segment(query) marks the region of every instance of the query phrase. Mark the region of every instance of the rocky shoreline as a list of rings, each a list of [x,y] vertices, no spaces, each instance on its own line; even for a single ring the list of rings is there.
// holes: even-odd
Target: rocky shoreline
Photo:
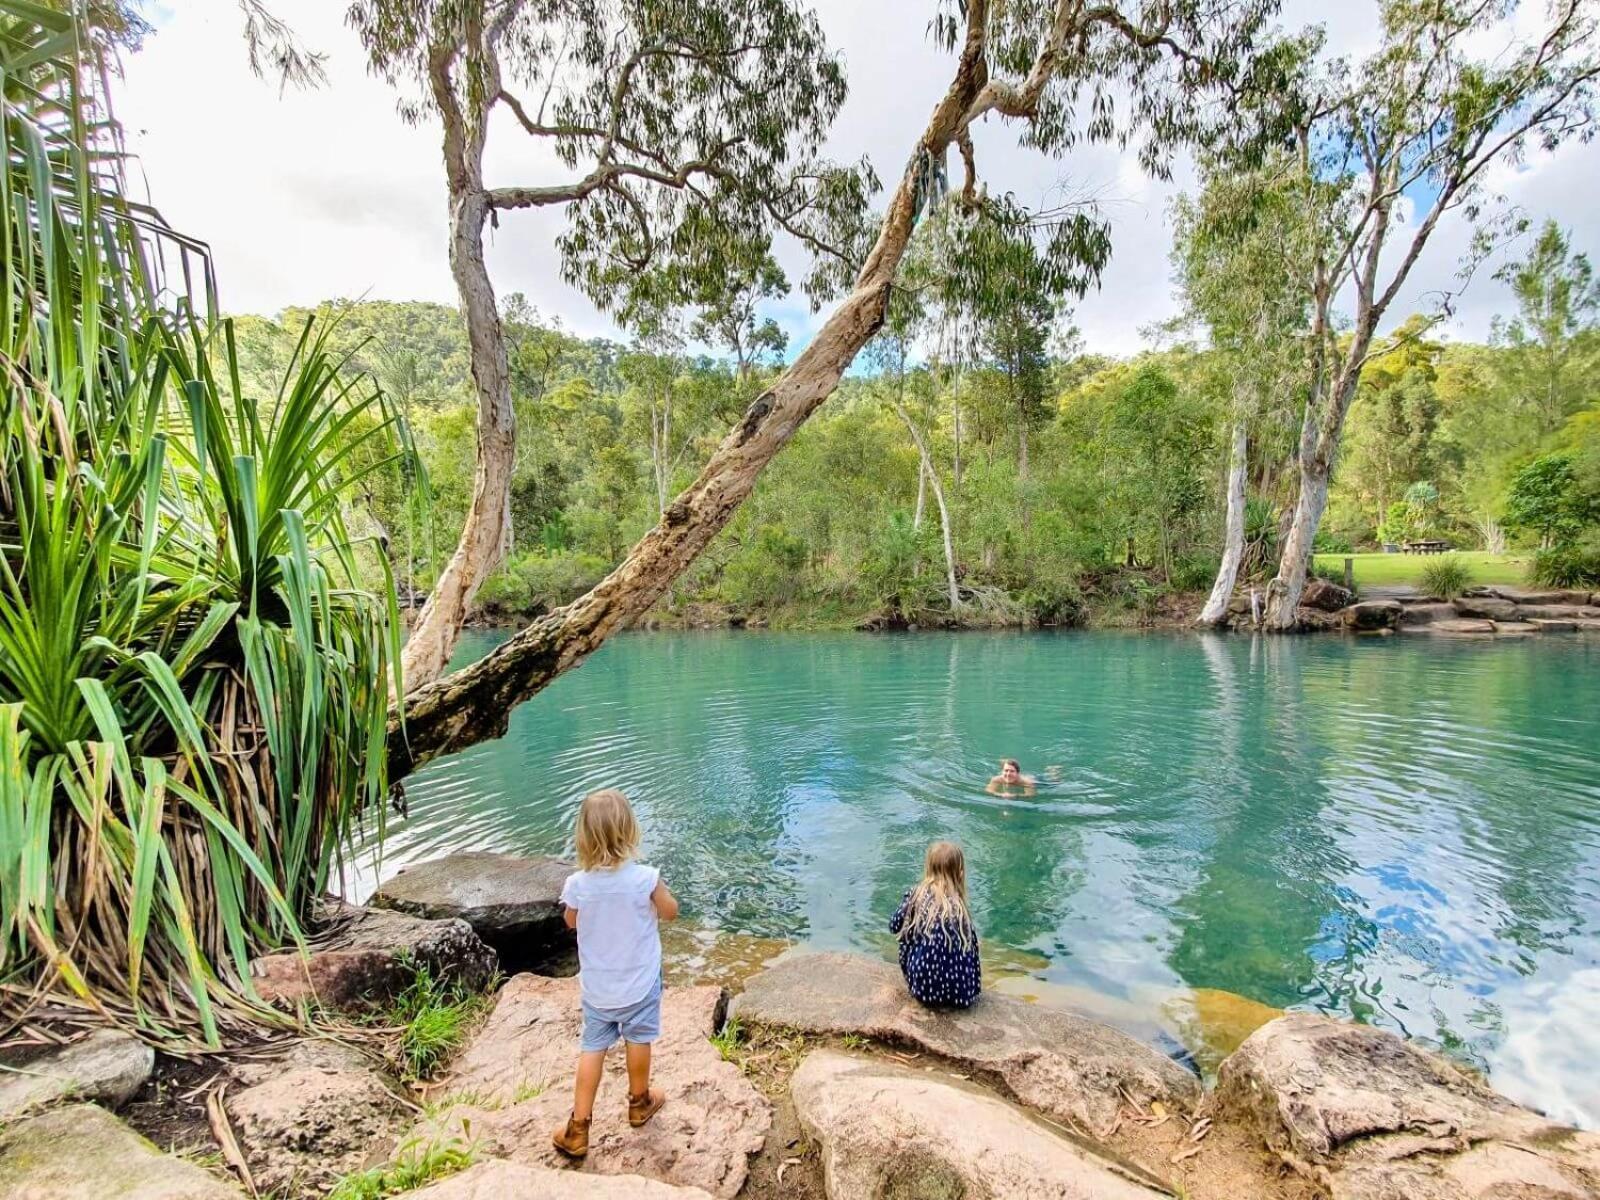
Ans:
[[[909,1000],[893,965],[853,954],[788,953],[748,978],[738,996],[714,985],[668,985],[656,1076],[670,1103],[644,1130],[626,1127],[620,1054],[608,1061],[588,1160],[577,1170],[558,1161],[548,1137],[566,1112],[579,1009],[574,978],[524,971],[499,984],[497,939],[537,962],[564,962],[570,935],[546,921],[567,864],[501,855],[462,855],[413,868],[384,885],[366,908],[331,904],[309,957],[273,955],[257,964],[261,993],[283,1007],[328,1013],[381,1001],[418,962],[466,987],[499,986],[462,1048],[425,1082],[407,1087],[358,1038],[298,1037],[206,1066],[215,1076],[189,1092],[214,1140],[166,1154],[113,1114],[149,1085],[156,1055],[126,1033],[101,1029],[0,1073],[0,1195],[18,1200],[325,1196],[352,1173],[427,1155],[437,1168],[414,1189],[382,1192],[445,1200],[515,1197],[795,1197],[806,1200],[1014,1197],[1095,1200],[1275,1198],[1279,1200],[1561,1200],[1600,1197],[1600,1136],[1563,1127],[1502,1097],[1461,1068],[1380,1030],[1301,1012],[1268,1020],[1222,1062],[1213,1088],[1161,1050],[1086,1017],[990,992],[969,1012],[933,1013]]]

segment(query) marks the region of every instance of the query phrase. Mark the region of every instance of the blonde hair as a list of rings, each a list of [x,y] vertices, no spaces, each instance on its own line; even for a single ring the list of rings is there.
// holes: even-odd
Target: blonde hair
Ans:
[[[954,927],[962,950],[970,950],[975,943],[976,935],[968,906],[964,855],[958,844],[947,841],[931,843],[926,853],[923,878],[912,890],[900,937],[926,936],[947,923]]]
[[[637,850],[641,839],[640,829],[627,797],[617,789],[603,789],[591,793],[584,798],[577,815],[575,839],[578,864],[581,869],[614,868],[629,860]]]

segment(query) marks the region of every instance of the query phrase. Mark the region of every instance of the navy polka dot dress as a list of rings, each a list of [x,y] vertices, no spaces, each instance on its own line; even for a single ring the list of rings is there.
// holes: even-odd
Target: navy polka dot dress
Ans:
[[[976,1002],[981,992],[981,976],[976,934],[969,936],[969,948],[963,950],[959,927],[947,920],[926,934],[912,934],[899,938],[899,963],[911,994],[921,1003],[934,1007],[967,1008]],[[890,932],[899,935],[908,920],[911,892],[907,891],[890,923]]]

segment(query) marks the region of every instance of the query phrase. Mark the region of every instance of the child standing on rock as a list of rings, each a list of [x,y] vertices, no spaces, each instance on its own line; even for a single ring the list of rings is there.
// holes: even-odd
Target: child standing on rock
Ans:
[[[586,796],[578,813],[575,840],[579,869],[566,880],[561,896],[567,925],[577,931],[583,1023],[572,1113],[565,1126],[553,1135],[553,1145],[563,1154],[577,1159],[587,1155],[593,1108],[607,1051],[620,1039],[626,1043],[629,1124],[635,1128],[645,1125],[665,1104],[664,1093],[649,1086],[652,1045],[661,1033],[662,957],[658,921],[676,919],[679,905],[656,871],[633,860],[641,839],[638,823],[626,797],[619,790],[605,789]]]
[[[888,928],[899,937],[899,963],[912,996],[929,1007],[968,1008],[976,1002],[982,989],[977,936],[968,908],[964,856],[961,847],[950,841],[932,843],[926,851],[924,877],[915,887],[907,891]]]

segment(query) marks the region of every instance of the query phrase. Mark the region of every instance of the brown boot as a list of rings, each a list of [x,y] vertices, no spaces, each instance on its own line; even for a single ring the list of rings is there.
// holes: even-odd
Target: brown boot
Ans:
[[[628,1101],[628,1113],[630,1126],[637,1128],[644,1125],[663,1107],[666,1097],[660,1089],[647,1089],[645,1094],[641,1096],[630,1095]]]
[[[553,1146],[565,1156],[576,1159],[583,1159],[588,1154],[590,1129],[592,1119],[579,1120],[570,1116],[563,1129],[557,1131],[552,1137]]]

